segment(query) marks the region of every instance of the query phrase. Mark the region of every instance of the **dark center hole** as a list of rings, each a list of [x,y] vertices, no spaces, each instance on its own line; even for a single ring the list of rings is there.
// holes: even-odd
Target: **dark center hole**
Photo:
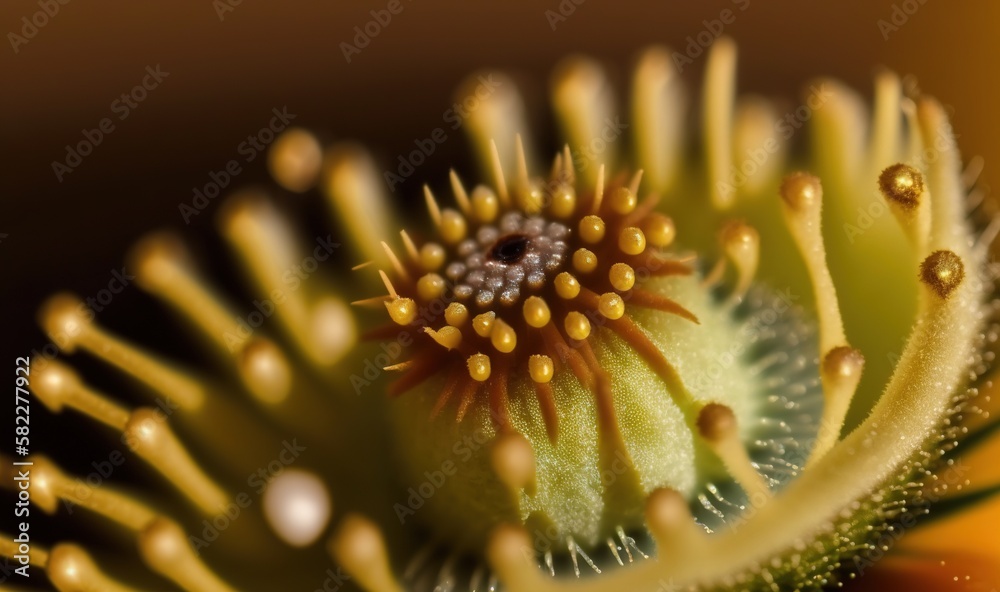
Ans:
[[[514,234],[502,238],[497,241],[490,252],[490,256],[492,259],[505,264],[513,264],[518,262],[527,250],[529,239],[526,235]]]

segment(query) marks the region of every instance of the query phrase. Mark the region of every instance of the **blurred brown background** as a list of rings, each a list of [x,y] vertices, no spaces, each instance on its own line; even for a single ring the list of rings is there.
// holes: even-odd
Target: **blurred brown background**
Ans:
[[[348,64],[340,46],[389,2],[258,2],[231,0],[168,2],[41,0],[60,9],[53,17],[41,18],[39,0],[4,0],[0,7],[2,91],[0,95],[0,234],[3,316],[2,346],[7,362],[47,343],[33,319],[39,302],[55,290],[68,287],[85,297],[106,287],[130,243],[150,229],[171,225],[213,249],[211,228],[218,201],[185,227],[176,207],[237,155],[237,146],[268,123],[273,108],[287,107],[297,123],[325,133],[327,139],[353,138],[366,143],[386,165],[441,125],[456,83],[471,70],[487,66],[512,70],[523,82],[539,129],[552,129],[544,95],[551,66],[567,52],[584,52],[610,63],[613,77],[623,84],[630,61],[646,44],[661,43],[682,49],[727,7],[738,15],[724,30],[740,43],[740,89],[793,97],[811,77],[822,74],[838,76],[868,95],[872,70],[881,65],[919,77],[920,87],[951,107],[963,155],[985,157],[985,182],[1000,178],[1000,116],[995,106],[1000,90],[996,30],[1000,22],[1000,3],[987,1],[901,0],[763,0],[661,1],[563,0],[447,3],[435,0],[401,0],[404,9]],[[135,335],[136,318],[155,339],[155,349],[183,357],[189,353],[168,338],[169,321],[141,314],[144,295],[130,288],[101,314],[101,322]],[[449,139],[396,193],[413,197],[425,180],[440,182],[449,166],[471,167],[458,133],[449,132]],[[66,159],[66,144],[75,144],[105,117],[111,117],[116,129],[60,183],[51,164]],[[157,66],[170,75],[122,120],[111,104]],[[50,447],[71,431],[73,418],[45,416],[38,437]],[[240,173],[234,187],[265,179],[260,159]],[[15,39],[31,18],[44,22],[24,44]],[[545,11],[571,13],[553,29]],[[685,76],[697,81],[705,60],[699,58]],[[879,30],[879,21],[894,22],[901,24]]]
[[[537,86],[527,89],[540,98],[553,62],[568,52],[582,51],[611,62],[621,80],[632,56],[650,42],[682,47],[725,7],[737,9],[737,20],[724,30],[740,43],[741,88],[791,96],[813,75],[832,73],[868,93],[873,66],[886,65],[903,74],[917,74],[921,87],[954,107],[954,122],[965,157],[984,156],[987,182],[998,175],[1000,118],[994,105],[1000,86],[995,30],[1000,23],[1000,4],[988,1],[898,0],[750,0],[745,12],[737,8],[748,0],[691,2],[562,1],[576,10],[553,31],[544,11],[559,10],[560,2],[443,2],[435,0],[401,0],[405,9],[348,65],[339,46],[388,2],[257,2],[230,0],[159,3],[118,0],[95,3],[70,0],[14,54],[9,33],[22,34],[23,20],[40,10],[38,1],[5,0],[0,8],[0,29],[7,38],[0,51],[3,156],[0,207],[0,259],[4,270],[5,316],[20,343],[38,298],[59,286],[73,286],[84,295],[102,288],[127,246],[147,228],[182,224],[176,206],[236,154],[236,145],[266,124],[272,107],[287,106],[301,124],[329,133],[331,138],[356,137],[389,162],[440,124],[457,80],[474,68],[493,65],[523,74]],[[51,169],[52,161],[65,159],[65,147],[109,115],[117,128],[60,184]],[[141,81],[145,67],[159,64],[170,76],[121,122],[111,110],[112,101]],[[461,141],[448,141],[398,193],[413,193],[424,179],[466,162]],[[892,22],[893,8],[914,13],[885,39],[877,21]],[[262,179],[263,169],[247,167],[236,184]],[[540,125],[549,124],[544,101],[534,101]],[[196,217],[194,227],[210,225],[210,214]],[[699,59],[691,69],[696,77],[704,63]]]

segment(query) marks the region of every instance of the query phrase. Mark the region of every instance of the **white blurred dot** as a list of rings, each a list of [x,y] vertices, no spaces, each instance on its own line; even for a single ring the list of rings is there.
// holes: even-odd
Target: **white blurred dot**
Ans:
[[[265,517],[276,534],[290,545],[298,547],[307,546],[316,540],[328,524],[331,514],[331,500],[327,489],[320,479],[310,472],[291,468],[275,478],[265,491],[263,500]]]

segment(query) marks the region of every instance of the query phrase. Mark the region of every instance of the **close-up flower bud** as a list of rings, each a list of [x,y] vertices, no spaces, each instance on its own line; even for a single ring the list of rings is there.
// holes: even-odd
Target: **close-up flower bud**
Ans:
[[[513,592],[887,590],[979,592],[1000,590],[1000,425],[994,377],[1000,323],[995,251],[1000,219],[990,184],[1000,152],[1000,122],[989,99],[1000,84],[992,33],[1000,8],[990,3],[732,1],[659,5],[601,0],[469,5],[432,1],[266,4],[216,0],[181,6],[35,0],[5,4],[5,191],[0,218],[7,352],[15,389],[0,455],[0,501],[14,517],[0,526],[0,588],[24,591]]]

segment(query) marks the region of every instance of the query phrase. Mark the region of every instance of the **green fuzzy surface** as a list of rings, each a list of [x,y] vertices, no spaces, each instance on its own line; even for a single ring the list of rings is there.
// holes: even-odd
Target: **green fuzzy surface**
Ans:
[[[513,377],[510,386],[510,423],[529,440],[536,458],[537,487],[532,496],[522,493],[516,502],[497,479],[490,465],[489,446],[495,432],[486,405],[474,404],[463,423],[455,423],[453,407],[447,407],[435,420],[428,419],[446,378],[435,376],[396,399],[390,407],[395,449],[406,499],[399,499],[395,509],[406,527],[412,521],[421,523],[436,536],[460,547],[481,549],[490,530],[499,522],[524,522],[541,552],[572,537],[581,545],[594,546],[613,533],[616,526],[633,527],[642,523],[642,502],[652,489],[669,486],[690,497],[702,480],[721,471],[717,460],[696,444],[686,419],[661,380],[631,347],[607,329],[596,329],[591,341],[600,364],[611,374],[615,406],[625,446],[636,472],[623,471],[620,459],[602,458],[598,441],[597,411],[593,394],[566,370],[551,381],[558,411],[559,437],[555,446],[549,441],[537,399],[526,371]],[[741,363],[741,354],[749,348],[752,337],[731,318],[730,309],[715,302],[695,277],[651,279],[644,287],[677,300],[699,318],[700,325],[666,312],[629,307],[634,319],[671,362],[696,400],[725,403],[733,409],[741,426],[753,425],[761,391],[760,378]]]

